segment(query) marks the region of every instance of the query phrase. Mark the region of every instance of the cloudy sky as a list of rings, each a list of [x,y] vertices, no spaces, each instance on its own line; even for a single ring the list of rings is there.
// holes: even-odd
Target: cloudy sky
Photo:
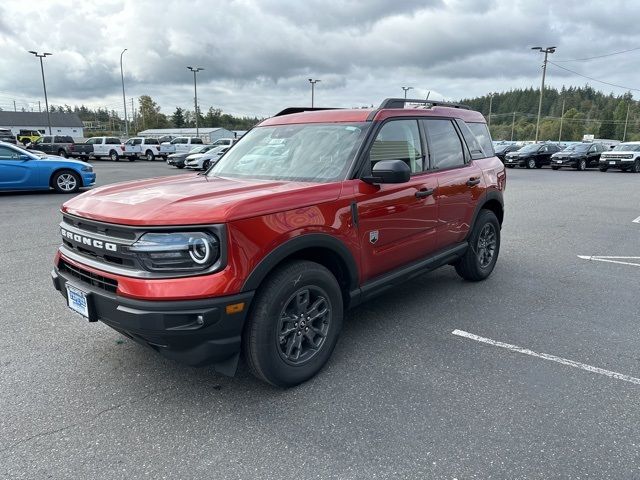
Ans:
[[[193,100],[193,76],[185,67],[191,64],[206,69],[198,74],[198,93],[201,109],[213,105],[233,114],[267,116],[287,106],[310,103],[309,78],[321,79],[316,88],[316,104],[331,106],[377,105],[383,98],[402,95],[401,86],[414,86],[416,96],[452,100],[520,87],[539,86],[542,55],[529,49],[534,45],[559,47],[551,60],[573,71],[617,85],[640,89],[638,70],[640,63],[640,32],[631,19],[640,18],[640,1],[564,1],[551,5],[538,0],[212,0],[119,0],[43,1],[3,0],[0,4],[0,108],[12,109],[14,99],[19,107],[34,108],[43,97],[39,63],[27,50],[47,51],[55,54],[44,61],[50,103],[101,106],[122,112],[122,96],[119,59],[123,48],[127,98],[150,94],[168,115],[178,106],[191,108]],[[589,84],[602,91],[622,94],[627,90],[594,82],[550,64],[547,79],[552,86]],[[633,50],[623,54],[582,61],[568,61],[623,51]]]

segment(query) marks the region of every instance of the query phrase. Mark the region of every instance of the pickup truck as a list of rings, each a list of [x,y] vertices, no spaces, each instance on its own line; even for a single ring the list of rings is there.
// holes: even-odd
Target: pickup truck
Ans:
[[[75,142],[71,136],[57,135],[54,136],[46,135],[39,138],[33,143],[29,144],[28,149],[40,151],[47,154],[60,156],[65,158],[74,157],[75,155]]]
[[[177,137],[169,142],[165,142],[160,145],[160,155],[164,158],[171,154],[176,153],[184,153],[188,152],[193,148],[198,145],[204,144],[201,138],[195,137]]]
[[[97,159],[104,157],[108,157],[113,161],[118,161],[124,152],[124,147],[120,139],[116,137],[94,137],[89,139],[83,144],[75,144],[75,156],[89,158],[93,157]],[[129,160],[133,161],[135,160],[132,156]]]
[[[153,161],[156,156],[160,156],[160,142],[155,138],[134,137],[126,141],[124,145],[124,156],[130,159],[144,158],[149,161]]]

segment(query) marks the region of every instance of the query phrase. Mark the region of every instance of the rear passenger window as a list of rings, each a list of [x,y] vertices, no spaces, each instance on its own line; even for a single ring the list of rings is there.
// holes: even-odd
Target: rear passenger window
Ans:
[[[465,122],[461,120],[456,120],[456,121],[465,141],[472,159],[476,159],[485,158],[489,156],[483,149],[475,136],[471,131]]]
[[[465,161],[461,140],[453,124],[450,120],[440,119],[425,119],[423,121],[427,132],[428,144],[431,160],[432,167],[435,169],[445,169],[463,166]]]
[[[158,145],[159,143],[157,139],[150,138],[145,140],[145,143],[149,145]]]
[[[202,139],[198,138],[192,138],[192,139],[191,143],[194,144],[203,144],[203,143]]]
[[[383,160],[402,160],[409,166],[412,173],[418,173],[424,171],[424,158],[422,151],[418,124],[416,120],[397,120],[386,123],[379,132],[370,150],[370,156],[371,168],[376,163]]]
[[[484,123],[467,123],[467,125],[478,141],[484,152],[486,156],[493,156],[495,155],[492,142],[490,133],[486,124]]]
[[[119,139],[111,137],[106,139],[105,144],[119,144],[121,143]]]

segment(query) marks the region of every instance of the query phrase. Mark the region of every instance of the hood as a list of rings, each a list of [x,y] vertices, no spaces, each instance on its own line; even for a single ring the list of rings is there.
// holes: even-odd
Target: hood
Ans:
[[[92,166],[91,164],[83,161],[67,158],[59,156],[47,155],[48,156],[38,158],[38,161],[51,162],[55,162],[59,164],[62,163],[70,165],[83,166]]]
[[[75,197],[64,204],[62,208],[63,212],[94,220],[126,225],[190,225],[220,223],[324,203],[338,198],[342,186],[338,183],[321,184],[317,183],[221,178],[208,178],[202,175],[187,174],[171,177],[165,177],[115,184],[97,188]]]

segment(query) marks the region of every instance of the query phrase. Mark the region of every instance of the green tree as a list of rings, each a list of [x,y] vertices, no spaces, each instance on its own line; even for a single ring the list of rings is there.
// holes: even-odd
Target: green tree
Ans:
[[[141,118],[142,125],[142,129],[157,128],[163,128],[168,127],[169,123],[165,115],[160,113],[160,108],[150,96],[146,95],[142,95],[139,99],[139,114]]]
[[[181,107],[176,107],[176,109],[172,116],[172,120],[173,126],[177,128],[182,128],[185,124],[184,111]]]
[[[598,138],[609,139],[613,139],[616,135],[616,130],[614,122],[614,116],[613,111],[609,110],[604,112],[598,133]]]

